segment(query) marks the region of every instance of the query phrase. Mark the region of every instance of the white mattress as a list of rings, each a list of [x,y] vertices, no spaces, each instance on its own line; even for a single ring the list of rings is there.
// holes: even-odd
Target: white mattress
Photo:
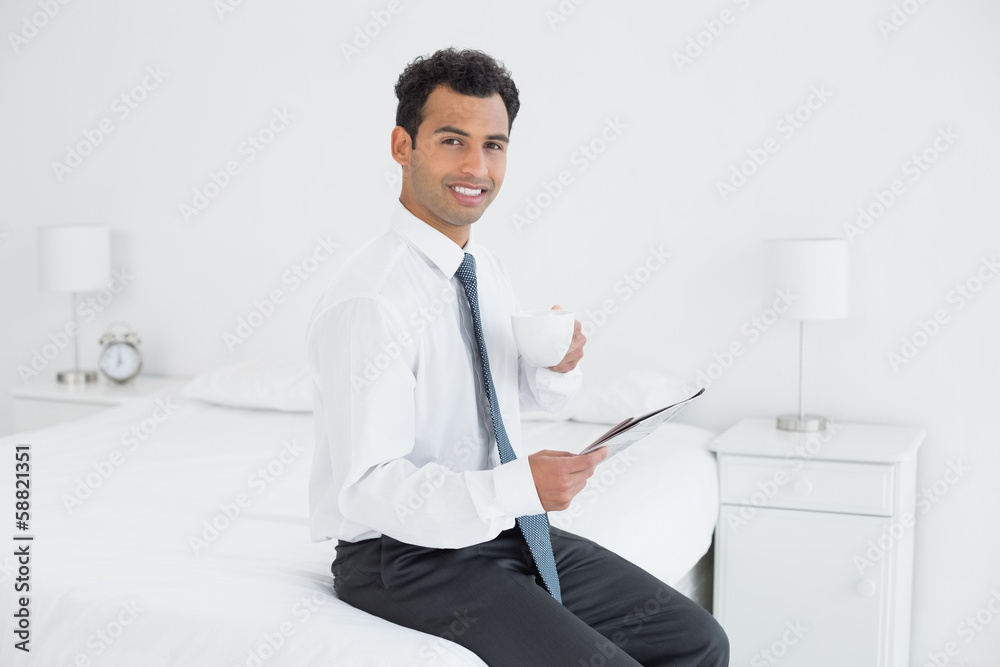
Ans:
[[[330,572],[334,543],[309,543],[307,524],[307,483],[314,441],[312,414],[225,408],[173,396],[176,408],[162,424],[151,421],[156,399],[115,408],[84,419],[0,439],[0,455],[7,469],[0,477],[0,496],[11,510],[14,445],[31,444],[31,653],[12,648],[14,548],[4,548],[0,560],[0,665],[44,665],[83,664],[133,666],[339,665],[484,665],[461,646],[389,623],[352,608],[334,597]],[[673,585],[708,551],[718,509],[714,456],[705,449],[712,432],[671,423],[635,447],[628,460],[606,462],[569,510],[551,515],[553,524],[596,540]],[[524,422],[525,440],[531,448],[579,450],[605,427],[571,422]],[[190,544],[214,520],[226,528],[200,546]],[[152,432],[135,448],[127,438],[131,426]],[[66,506],[80,488],[92,494],[71,511]],[[226,519],[222,506],[232,514],[241,499],[245,505],[234,519]]]

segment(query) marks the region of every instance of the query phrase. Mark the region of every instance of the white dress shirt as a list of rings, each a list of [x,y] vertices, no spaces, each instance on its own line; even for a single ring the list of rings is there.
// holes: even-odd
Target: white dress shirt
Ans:
[[[580,369],[564,374],[527,365],[519,356],[511,330],[510,315],[520,310],[501,260],[470,238],[464,249],[396,203],[389,231],[360,248],[318,301],[308,324],[307,346],[314,387],[315,452],[309,490],[311,539],[356,541],[386,535],[407,543],[436,548],[460,548],[487,541],[514,525],[516,517],[544,512],[521,443],[520,409],[557,411],[563,408],[582,381]],[[475,257],[482,326],[502,419],[517,460],[501,465],[491,425],[468,299],[455,273],[467,251]]]

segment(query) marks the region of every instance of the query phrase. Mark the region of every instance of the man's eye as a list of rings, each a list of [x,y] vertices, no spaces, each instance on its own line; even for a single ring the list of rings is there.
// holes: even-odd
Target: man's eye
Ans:
[[[503,150],[503,146],[500,144],[496,142],[489,142],[487,145],[488,148],[495,150]]]
[[[460,144],[460,141],[456,138],[447,138],[443,140],[443,143],[454,145],[456,145]]]

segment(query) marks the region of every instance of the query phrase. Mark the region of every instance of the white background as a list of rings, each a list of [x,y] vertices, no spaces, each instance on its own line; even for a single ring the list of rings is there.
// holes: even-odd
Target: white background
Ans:
[[[960,310],[952,289],[971,280],[1000,249],[996,187],[1000,171],[1000,5],[984,0],[916,3],[861,0],[838,2],[563,2],[508,2],[401,0],[392,15],[386,2],[245,2],[225,12],[221,2],[52,2],[49,19],[38,2],[8,0],[0,6],[0,297],[0,373],[6,386],[40,383],[73,363],[66,347],[34,378],[20,375],[68,319],[69,297],[37,288],[36,227],[55,223],[100,223],[112,227],[112,264],[135,277],[81,333],[82,364],[95,368],[100,334],[113,320],[128,320],[142,337],[146,373],[186,376],[267,351],[303,357],[304,324],[315,300],[351,251],[381,231],[398,188],[398,169],[388,156],[396,77],[411,58],[447,46],[480,48],[505,61],[521,90],[522,110],[513,127],[507,179],[499,198],[476,227],[477,238],[505,259],[524,308],[546,308],[558,302],[593,326],[584,367],[592,380],[616,369],[649,367],[691,382],[717,362],[710,391],[683,420],[719,430],[747,416],[768,416],[795,410],[797,323],[780,320],[754,341],[743,326],[770,306],[763,239],[796,236],[852,236],[851,314],[848,319],[806,324],[806,407],[840,421],[917,425],[928,431],[920,456],[919,487],[945,491],[918,519],[912,665],[921,665],[953,640],[967,665],[994,665],[1000,650],[1000,618],[969,638],[958,629],[1000,590],[999,406],[1000,280],[989,280]],[[275,288],[286,298],[247,340],[230,351],[223,339]],[[716,185],[770,137],[780,148],[725,200]],[[229,160],[239,160],[241,172],[187,223],[180,212]],[[319,235],[340,248],[296,289],[282,275],[313,253]],[[71,172],[57,178],[54,167],[107,117],[114,127]],[[276,108],[295,116],[252,161],[239,151],[241,143],[267,126]],[[844,230],[897,178],[906,189],[868,229]],[[948,128],[958,138],[915,180],[905,166]],[[888,360],[940,309],[948,318],[903,365]],[[831,93],[808,117],[790,137],[775,124],[807,102],[814,87]],[[167,74],[124,118],[116,99],[141,85],[149,67]],[[579,150],[617,119],[621,131],[582,172]],[[666,266],[648,274],[640,270],[654,246],[672,254]],[[527,226],[514,223],[529,198],[549,205]],[[573,179],[553,201],[543,194],[562,169]],[[0,434],[12,430],[10,397],[0,396]],[[646,281],[632,294],[615,288],[628,273]],[[954,485],[943,482],[950,463],[970,468]],[[675,59],[699,39],[705,45],[688,64]],[[609,298],[617,310],[605,319],[595,314]],[[728,361],[723,353],[736,341],[745,353]],[[730,24],[712,23],[726,9]]]

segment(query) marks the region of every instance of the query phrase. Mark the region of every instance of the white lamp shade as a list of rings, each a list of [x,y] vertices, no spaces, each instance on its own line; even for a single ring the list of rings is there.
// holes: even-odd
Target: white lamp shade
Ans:
[[[39,284],[42,289],[55,291],[84,292],[97,290],[106,286],[110,278],[110,231],[108,227],[93,225],[56,225],[39,227]]]
[[[845,318],[848,314],[849,274],[849,262],[848,243],[846,239],[830,238],[810,239],[782,239],[769,241],[773,271],[773,288],[788,294],[791,304],[784,313],[778,315],[784,319],[805,320],[821,320]]]

